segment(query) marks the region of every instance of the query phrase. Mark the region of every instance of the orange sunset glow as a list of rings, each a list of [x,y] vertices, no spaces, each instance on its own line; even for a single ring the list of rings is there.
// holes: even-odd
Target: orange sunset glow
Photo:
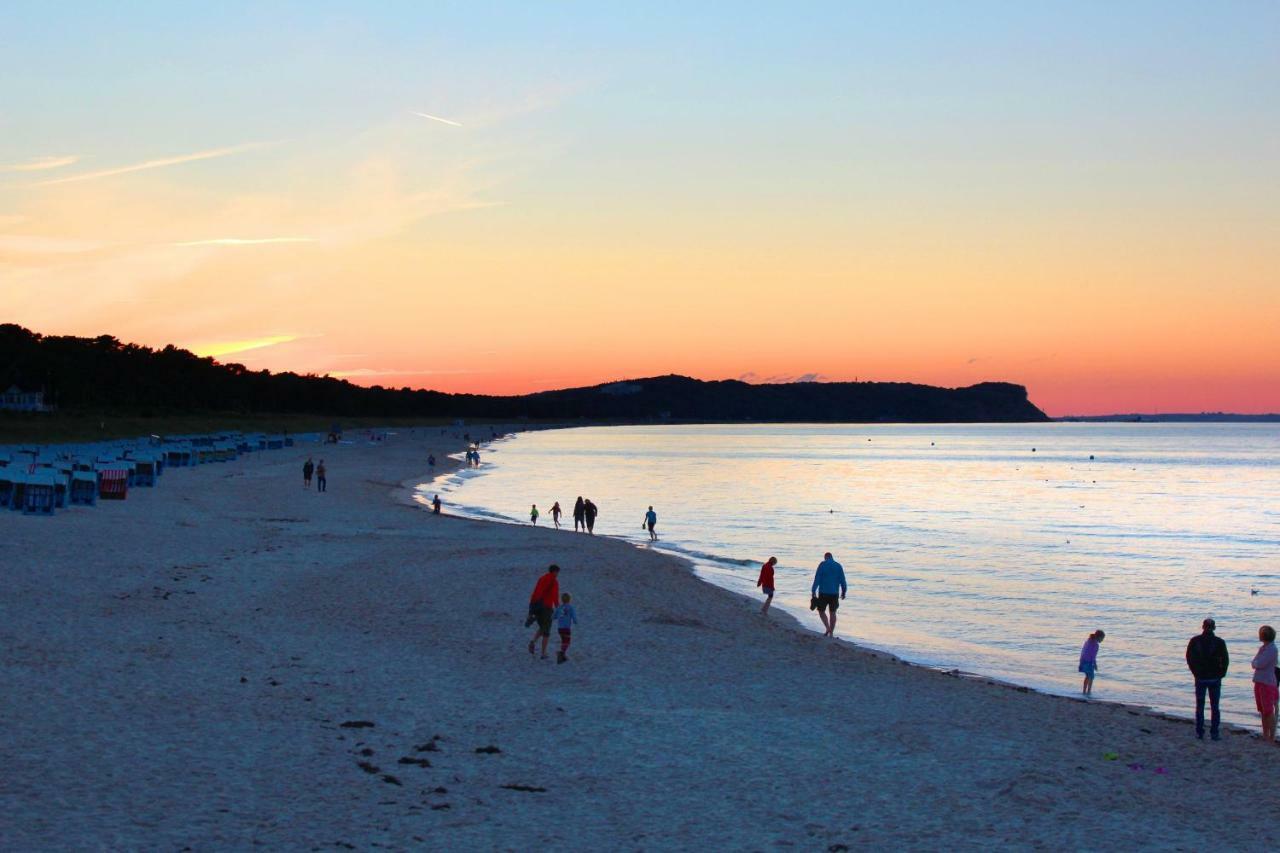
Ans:
[[[910,381],[952,386],[998,379],[1027,385],[1033,401],[1053,415],[1141,411],[1280,411],[1280,224],[1274,199],[1280,164],[1273,151],[1280,120],[1262,96],[1280,83],[1277,52],[1228,15],[1205,26],[1167,23],[1154,35],[1140,14],[1098,23],[1023,10],[1001,27],[952,40],[950,14],[909,26],[892,10],[806,21],[692,15],[675,34],[658,23],[590,8],[514,12],[526,37],[478,31],[460,11],[412,21],[319,15],[240,38],[234,21],[170,20],[182,37],[149,53],[153,32],[89,42],[90,19],[59,40],[19,39],[8,57],[0,145],[0,318],[47,334],[110,335],[155,347],[170,343],[250,367],[342,376],[360,384],[506,394],[668,373],[714,378]],[[101,71],[73,81],[59,69],[93,64]],[[768,39],[770,69],[753,63]]]

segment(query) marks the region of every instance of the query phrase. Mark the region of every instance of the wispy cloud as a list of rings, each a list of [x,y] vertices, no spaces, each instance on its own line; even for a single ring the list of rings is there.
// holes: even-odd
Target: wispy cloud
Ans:
[[[0,254],[57,255],[75,254],[92,251],[102,248],[104,244],[94,241],[16,234],[0,234]]]
[[[34,172],[55,169],[74,164],[79,161],[80,157],[73,155],[65,156],[49,156],[37,158],[23,163],[0,165],[0,172]]]
[[[462,127],[463,125],[459,122],[437,116],[416,111],[411,111],[414,115],[456,127]]]
[[[218,342],[192,345],[188,348],[198,356],[217,358],[237,353],[293,342],[304,336],[289,334],[284,334],[246,340]]]
[[[277,244],[318,243],[318,239],[311,237],[267,237],[265,238],[218,238],[177,242],[173,243],[174,246],[194,247],[203,246],[247,246]]]
[[[763,377],[754,372],[749,371],[738,376],[738,380],[752,384],[780,384],[826,382],[830,378],[825,375],[815,372],[796,375],[784,374]]]
[[[395,370],[364,368],[350,370],[329,372],[329,375],[335,378],[359,378],[383,376],[396,376],[401,377],[439,375],[465,375],[478,373],[484,371],[462,370]]]
[[[205,150],[176,156],[145,161],[139,163],[38,182],[36,186],[46,186],[94,180],[125,174],[228,156],[264,147],[269,143],[256,142]]]

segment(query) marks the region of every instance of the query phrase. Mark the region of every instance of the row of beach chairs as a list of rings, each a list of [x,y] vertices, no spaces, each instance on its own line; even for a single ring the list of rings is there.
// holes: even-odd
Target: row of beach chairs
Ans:
[[[244,454],[293,446],[296,441],[319,441],[319,434],[296,436],[230,433],[179,436],[71,445],[0,446],[0,510],[10,510],[29,515],[53,515],[55,511],[73,505],[93,506],[100,500],[126,500],[130,489],[155,487],[166,469],[234,461]]]

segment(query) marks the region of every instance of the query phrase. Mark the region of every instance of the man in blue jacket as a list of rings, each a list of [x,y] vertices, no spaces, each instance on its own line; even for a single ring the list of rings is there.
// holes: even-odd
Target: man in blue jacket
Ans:
[[[817,568],[811,590],[811,595],[826,631],[824,636],[833,636],[836,625],[836,614],[840,600],[845,598],[847,593],[847,583],[842,565],[834,560],[831,553],[827,552]],[[826,615],[829,608],[830,616]]]

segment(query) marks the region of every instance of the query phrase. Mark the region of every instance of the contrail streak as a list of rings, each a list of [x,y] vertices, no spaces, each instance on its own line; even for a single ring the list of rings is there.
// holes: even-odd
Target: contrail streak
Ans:
[[[461,123],[448,119],[420,112],[413,111],[414,115],[446,124],[451,126],[460,127],[464,126]]]

